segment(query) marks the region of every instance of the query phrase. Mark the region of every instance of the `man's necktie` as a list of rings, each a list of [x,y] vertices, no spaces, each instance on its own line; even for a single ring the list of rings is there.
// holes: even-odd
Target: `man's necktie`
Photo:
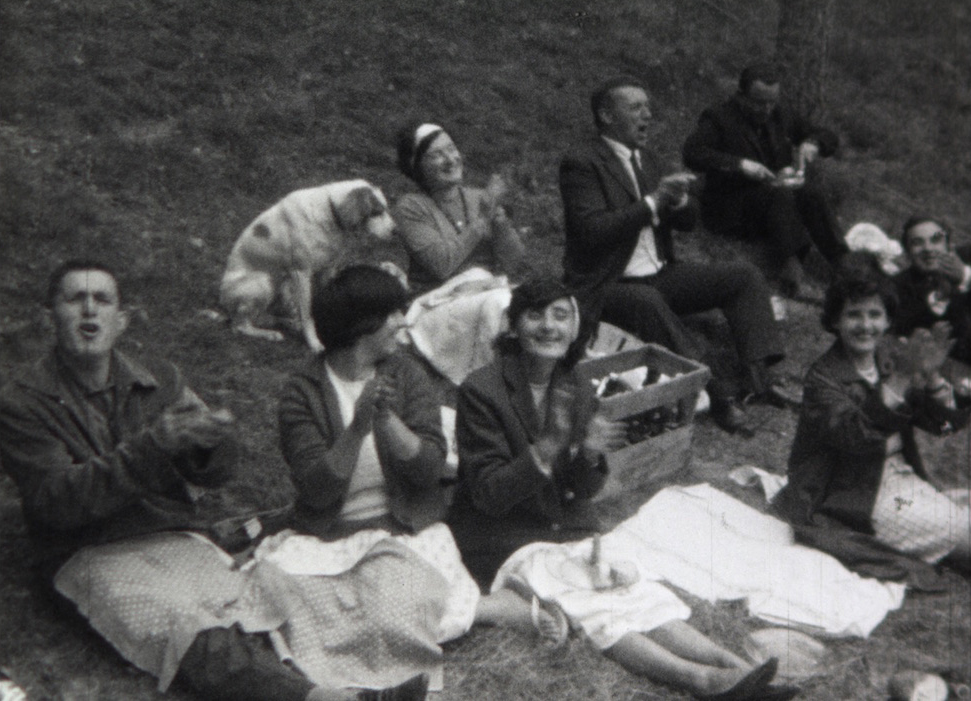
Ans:
[[[631,152],[630,162],[635,176],[635,180],[641,197],[647,195],[650,191],[646,177],[638,162],[636,150]]]
[[[643,197],[651,192],[646,176],[638,163],[637,152],[632,150],[630,161],[635,177],[640,196]],[[655,244],[653,247],[653,254],[658,264],[663,266],[666,258],[663,252],[657,245],[655,240]]]

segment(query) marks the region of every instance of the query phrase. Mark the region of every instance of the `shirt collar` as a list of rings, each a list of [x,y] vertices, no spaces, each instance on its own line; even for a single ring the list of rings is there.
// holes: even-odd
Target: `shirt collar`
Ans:
[[[70,379],[57,357],[55,349],[52,350],[35,365],[29,367],[18,379],[19,383],[36,389],[52,396],[62,396],[64,392],[64,383]],[[135,360],[116,350],[112,353],[111,379],[109,384],[126,389],[134,385],[146,387],[156,387],[160,384],[154,374]]]
[[[624,144],[605,135],[601,134],[600,136],[607,145],[623,162],[628,163],[634,151]]]

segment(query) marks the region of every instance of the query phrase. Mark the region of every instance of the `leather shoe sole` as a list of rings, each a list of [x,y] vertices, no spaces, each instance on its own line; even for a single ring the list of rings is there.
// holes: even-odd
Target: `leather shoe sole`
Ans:
[[[745,433],[747,430],[746,414],[742,406],[735,399],[713,402],[710,414],[715,423],[723,430],[729,433]]]

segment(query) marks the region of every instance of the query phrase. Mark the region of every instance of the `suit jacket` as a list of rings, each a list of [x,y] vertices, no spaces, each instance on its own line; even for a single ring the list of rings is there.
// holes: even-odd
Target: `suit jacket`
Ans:
[[[965,407],[948,409],[936,403],[924,392],[908,392],[907,402],[893,409],[886,407],[881,398],[880,383],[872,387],[857,373],[838,340],[810,369],[805,379],[805,394],[788,464],[789,482],[775,501],[775,508],[795,525],[813,525],[815,513],[832,517],[856,530],[872,534],[871,514],[881,480],[888,437],[900,434],[904,459],[921,479],[927,479],[914,434],[915,425],[934,434],[966,425],[968,417]],[[878,352],[877,361],[881,381],[893,371],[892,360]]]
[[[636,246],[640,232],[644,227],[653,225],[653,213],[640,195],[617,154],[598,135],[584,147],[565,156],[560,164],[560,187],[564,205],[566,241],[564,259],[566,282],[585,296],[593,294],[621,277]],[[660,221],[654,230],[658,252],[669,264],[676,259],[671,230],[689,231],[695,226],[696,214],[694,206],[690,204],[680,209],[662,208],[658,213]],[[649,188],[653,189],[662,174],[654,154],[641,148],[642,166]]]
[[[606,478],[606,463],[601,455],[588,455],[586,451],[564,449],[554,461],[551,478],[544,475],[535,464],[530,449],[543,430],[544,418],[538,415],[524,370],[516,353],[503,353],[492,363],[471,374],[459,389],[456,430],[459,456],[459,488],[454,509],[467,519],[471,508],[483,521],[526,522],[547,528],[554,522],[568,527],[591,519],[582,502],[599,492]],[[558,371],[552,381],[554,386],[569,387],[574,394],[571,445],[575,447],[582,441],[595,404],[591,385],[579,380],[575,374]]]
[[[954,292],[943,315],[939,316],[932,311],[928,304],[928,297],[934,290],[954,288],[953,284],[937,275],[926,275],[912,266],[894,276],[899,305],[894,317],[894,333],[905,337],[918,328],[929,328],[939,321],[946,320],[952,325],[952,333],[956,341],[949,355],[965,363],[971,363],[971,292]],[[971,262],[971,246],[961,246],[954,251],[966,264]]]
[[[818,144],[821,157],[831,156],[838,147],[838,137],[832,131],[819,127],[781,107],[774,109],[765,125],[761,137],[758,128],[746,114],[736,96],[719,105],[705,110],[701,115],[695,130],[687,137],[682,153],[685,166],[705,173],[706,180],[701,200],[704,207],[719,206],[746,188],[756,187],[760,184],[742,174],[741,161],[747,159],[759,162],[774,171],[793,164],[793,149],[805,140],[813,140]]]
[[[297,489],[296,518],[299,529],[324,537],[338,517],[345,499],[353,470],[340,471],[326,455],[344,429],[336,393],[327,375],[323,357],[317,357],[303,370],[290,378],[281,397],[279,415],[282,451]],[[382,370],[394,377],[398,393],[392,409],[421,440],[419,453],[410,460],[395,460],[387,446],[375,435],[377,453],[387,485],[391,514],[398,523],[416,531],[442,518],[445,512],[445,497],[441,482],[446,450],[441,424],[438,399],[430,381],[416,361],[400,352],[385,361]]]

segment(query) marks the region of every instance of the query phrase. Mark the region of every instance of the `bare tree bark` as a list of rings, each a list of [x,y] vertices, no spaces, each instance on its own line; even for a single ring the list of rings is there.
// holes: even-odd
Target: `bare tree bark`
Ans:
[[[785,102],[800,114],[811,117],[823,108],[823,88],[831,12],[833,0],[778,0],[779,16],[776,44],[776,59],[785,71],[786,77],[783,92]]]

